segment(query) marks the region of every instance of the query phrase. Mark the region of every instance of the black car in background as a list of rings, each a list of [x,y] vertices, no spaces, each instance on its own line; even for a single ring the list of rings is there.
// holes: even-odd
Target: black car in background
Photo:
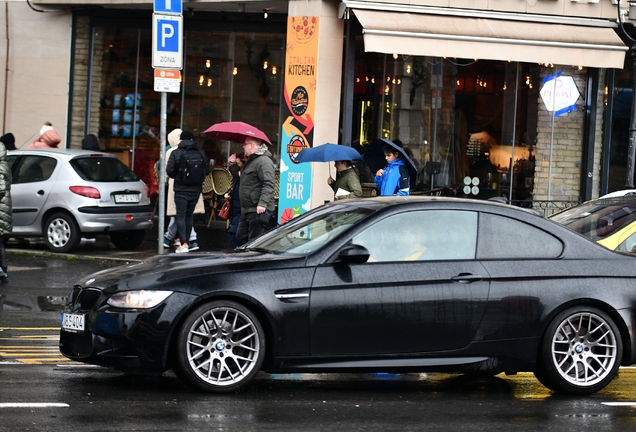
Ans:
[[[247,385],[260,369],[271,373],[306,372],[409,372],[436,371],[490,374],[532,371],[543,384],[555,391],[585,395],[603,389],[616,375],[620,365],[635,364],[636,257],[609,250],[533,212],[493,202],[431,197],[379,197],[338,201],[313,210],[247,244],[242,250],[196,254],[163,256],[87,276],[72,288],[61,320],[60,351],[70,359],[110,367],[128,373],[161,373],[170,369],[193,387],[212,392],[231,392]]]

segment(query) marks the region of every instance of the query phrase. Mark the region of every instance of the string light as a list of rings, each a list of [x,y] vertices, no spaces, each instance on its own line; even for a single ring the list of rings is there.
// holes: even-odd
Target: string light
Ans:
[[[277,73],[277,68],[276,66],[272,66],[271,71],[272,75],[276,75]]]
[[[269,62],[265,61],[263,63],[263,69],[267,69],[268,67],[268,63]]]
[[[237,75],[238,73],[238,69],[239,68],[235,67],[233,69],[233,75]]]
[[[206,68],[210,68],[211,64],[209,59],[207,59],[205,64]]]

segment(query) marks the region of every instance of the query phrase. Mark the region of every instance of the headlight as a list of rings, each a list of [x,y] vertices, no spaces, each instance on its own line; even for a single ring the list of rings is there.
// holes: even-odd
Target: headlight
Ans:
[[[108,299],[107,303],[113,307],[122,308],[138,308],[142,309],[155,307],[173,293],[172,291],[144,290],[140,290],[138,291],[133,291],[117,293]]]

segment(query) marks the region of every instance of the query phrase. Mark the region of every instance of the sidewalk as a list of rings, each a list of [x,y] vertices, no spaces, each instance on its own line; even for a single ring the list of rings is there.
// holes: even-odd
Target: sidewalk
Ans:
[[[163,232],[159,235],[157,228],[157,217],[154,221],[155,225],[152,229],[147,231],[145,240],[137,249],[130,251],[119,250],[110,242],[108,236],[100,235],[93,239],[83,239],[78,247],[69,253],[63,254],[51,252],[46,246],[42,238],[30,238],[21,240],[13,239],[8,240],[6,244],[7,253],[23,253],[96,259],[103,259],[129,261],[139,261],[149,258],[158,254],[158,242],[159,238],[163,239]],[[226,222],[222,220],[213,221],[208,228],[204,222],[195,220],[195,230],[197,234],[197,239],[200,249],[196,252],[207,252],[226,249],[230,249],[229,235],[226,231]],[[164,254],[173,253],[174,249],[164,248]]]

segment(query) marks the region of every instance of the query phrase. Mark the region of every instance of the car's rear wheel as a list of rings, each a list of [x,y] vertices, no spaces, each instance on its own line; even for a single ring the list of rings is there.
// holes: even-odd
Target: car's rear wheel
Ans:
[[[145,230],[130,230],[132,231],[117,232],[113,232],[109,234],[111,242],[118,248],[122,250],[131,250],[135,249],[140,246],[143,242],[145,237]]]
[[[77,247],[81,239],[81,233],[73,217],[65,213],[55,213],[47,219],[44,228],[44,236],[47,246],[51,251],[58,252],[67,252]]]
[[[597,392],[609,384],[617,375],[622,355],[622,342],[619,330],[613,320],[605,313],[597,308],[580,306],[568,309],[559,314],[550,324],[542,341],[535,375],[543,385],[555,391],[572,394],[589,394]]]
[[[177,363],[174,370],[180,378],[195,387],[208,392],[221,393],[235,391],[247,385],[259,371],[265,355],[265,339],[263,329],[258,319],[249,309],[238,303],[230,301],[215,301],[203,305],[194,310],[185,320],[179,331],[177,339]]]

